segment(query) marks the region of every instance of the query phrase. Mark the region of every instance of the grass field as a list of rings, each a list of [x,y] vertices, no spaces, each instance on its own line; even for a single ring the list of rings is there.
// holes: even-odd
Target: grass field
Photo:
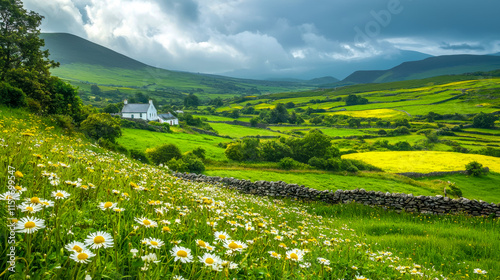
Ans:
[[[239,138],[247,136],[273,136],[277,137],[284,136],[283,134],[260,128],[246,127],[245,126],[233,125],[222,123],[210,123],[210,126],[221,135],[229,136],[233,138]]]
[[[467,154],[447,152],[431,151],[418,151],[400,152],[392,151],[390,152],[377,152],[359,153],[344,155],[343,158],[361,160],[381,168],[387,172],[395,173],[410,172],[414,172],[427,173],[441,171],[450,171],[465,170],[465,165],[472,161],[477,161],[485,166],[489,167],[490,171],[500,173],[500,158],[486,156],[473,154]]]

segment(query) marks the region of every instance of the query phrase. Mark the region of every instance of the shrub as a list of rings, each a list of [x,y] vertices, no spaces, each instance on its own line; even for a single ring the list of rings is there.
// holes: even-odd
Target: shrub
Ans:
[[[205,149],[201,148],[202,147],[198,147],[196,148],[191,152],[200,159],[203,160],[205,160],[206,157],[205,156],[206,153]]]
[[[276,141],[269,141],[262,143],[260,146],[260,152],[261,156],[264,160],[273,162],[277,162],[283,158],[288,157],[291,155],[291,148],[286,145],[280,142]]]
[[[342,170],[350,172],[358,172],[359,170],[352,162],[351,160],[346,159],[342,159],[340,163],[340,167],[341,169]]]
[[[8,83],[4,82],[0,82],[0,104],[4,104],[10,107],[15,107],[13,108],[22,107],[26,105],[26,94],[20,89],[12,86]]]
[[[329,158],[327,161],[326,169],[332,171],[340,171],[341,169],[341,161],[343,161],[339,158]]]
[[[71,116],[65,115],[54,115],[52,119],[53,120],[54,120],[56,125],[64,129],[69,133],[72,133],[74,130],[73,118]]]
[[[473,119],[473,126],[477,128],[492,128],[497,118],[494,114],[486,114],[482,112],[478,113]]]
[[[447,183],[448,185],[446,187],[446,193],[452,196],[458,197],[462,197],[463,194],[462,193],[461,189],[458,187],[457,187],[455,183],[451,182],[448,181]]]
[[[182,160],[185,164],[187,168],[188,171],[194,173],[202,173],[205,169],[205,167],[203,163],[198,157],[191,153],[186,156],[183,157]]]
[[[170,160],[165,164],[169,167],[169,169],[173,170],[177,172],[187,172],[189,171],[188,166],[182,159],[178,159],[174,158]]]
[[[129,151],[130,153],[130,157],[134,159],[138,160],[144,163],[150,163],[149,159],[147,157],[145,152],[138,150],[133,149]]]
[[[468,174],[474,176],[480,176],[487,173],[487,169],[482,167],[484,166],[480,163],[476,161],[472,161],[467,164],[466,167],[465,167]]]
[[[113,119],[110,114],[104,113],[100,113],[96,114],[90,114],[81,124],[81,130],[89,137],[97,140],[103,138],[108,140],[114,143],[116,138],[122,135],[121,134],[120,123],[118,119]]]
[[[318,157],[312,157],[308,162],[309,165],[319,169],[326,169],[328,164],[326,159]]]
[[[289,157],[284,157],[286,158],[281,159],[278,164],[279,167],[286,170],[289,170],[295,167],[299,164],[298,162]]]
[[[162,163],[166,163],[173,159],[180,159],[182,156],[181,152],[177,146],[173,144],[164,144],[164,145],[150,149],[146,149],[146,155],[152,163],[156,164],[157,165]]]
[[[128,156],[129,155],[129,151],[123,146],[117,143],[115,143],[111,141],[108,139],[103,138],[99,138],[98,140],[98,144],[102,147],[103,147],[112,151],[118,152]]]
[[[224,152],[227,158],[232,160],[239,161],[243,161],[244,158],[243,153],[243,148],[241,143],[230,143],[232,144],[228,144],[227,147]]]

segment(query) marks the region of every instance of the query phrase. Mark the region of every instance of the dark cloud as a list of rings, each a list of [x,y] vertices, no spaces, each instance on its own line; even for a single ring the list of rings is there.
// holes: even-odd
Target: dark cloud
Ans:
[[[313,75],[332,75],[341,78],[354,68],[385,67],[406,59],[405,50],[435,55],[463,53],[485,54],[500,52],[500,17],[496,16],[500,8],[500,1],[486,0],[465,1],[447,0],[317,0],[313,2],[303,0],[110,0],[24,0],[25,6],[40,13],[46,17],[41,31],[52,32],[67,32],[75,34],[116,50],[148,64],[169,69],[198,72],[217,73],[242,73],[253,77],[280,76],[309,77]]]

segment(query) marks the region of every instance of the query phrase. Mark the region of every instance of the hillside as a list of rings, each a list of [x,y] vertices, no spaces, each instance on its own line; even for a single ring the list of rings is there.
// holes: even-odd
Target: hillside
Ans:
[[[491,55],[447,55],[427,58],[422,60],[405,62],[388,70],[357,71],[344,79],[343,82],[364,83],[381,83],[416,79],[420,79],[444,75],[461,74],[470,72],[485,71],[500,69],[500,57]]]
[[[240,95],[258,95],[268,93],[302,90],[314,88],[314,85],[299,82],[281,81],[265,81],[246,79],[240,79],[215,75],[192,73],[166,70],[149,66],[94,43],[74,35],[63,33],[46,33],[41,35],[51,54],[50,58],[61,63],[60,67],[52,70],[53,75],[57,76],[80,88],[83,102],[99,106],[102,104],[94,101],[96,96],[90,94],[90,85],[95,84],[102,88],[101,98],[106,102],[119,102],[125,98],[139,91],[144,92],[164,103],[169,99],[180,101],[186,93],[195,93],[203,99],[219,97],[225,98]]]

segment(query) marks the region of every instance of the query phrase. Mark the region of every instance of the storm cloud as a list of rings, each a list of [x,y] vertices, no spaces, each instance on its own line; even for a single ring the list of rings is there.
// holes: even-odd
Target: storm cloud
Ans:
[[[105,46],[145,63],[162,68],[185,71],[235,75],[256,78],[279,77],[311,78],[328,75],[344,78],[357,64],[361,69],[366,61],[385,60],[389,63],[380,63],[381,68],[405,59],[404,50],[434,55],[466,53],[479,54],[500,52],[500,18],[496,14],[500,9],[500,2],[488,0],[467,1],[393,0],[319,0],[315,1],[295,0],[138,0],[25,0],[24,4],[27,9],[36,11],[45,17],[42,26],[42,32],[64,32],[71,33]]]

